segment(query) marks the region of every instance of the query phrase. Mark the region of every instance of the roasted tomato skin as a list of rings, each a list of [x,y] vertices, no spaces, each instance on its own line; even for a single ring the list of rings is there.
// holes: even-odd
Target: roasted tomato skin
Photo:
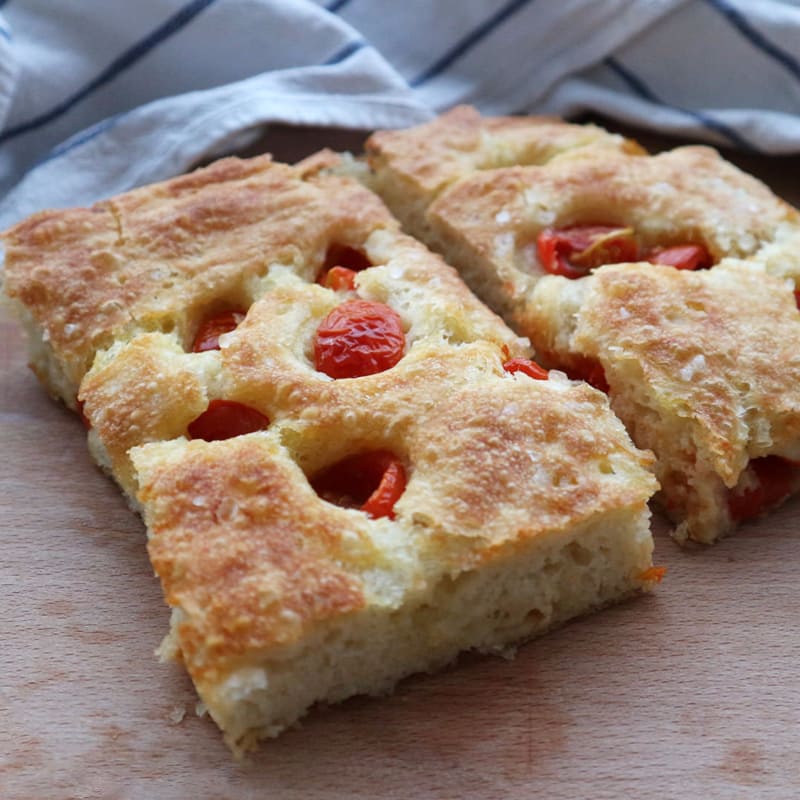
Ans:
[[[338,243],[333,243],[328,247],[323,265],[315,281],[319,284],[338,291],[345,289],[353,289],[355,274],[373,265],[364,252],[351,246]]]
[[[219,337],[232,331],[243,321],[246,312],[240,309],[234,309],[206,318],[201,324],[195,336],[192,347],[192,352],[197,353],[220,349]]]
[[[405,346],[405,337],[400,316],[390,307],[382,303],[358,299],[354,299],[341,304],[333,309],[318,327],[313,344],[315,368],[335,379],[362,377],[384,371],[395,365],[402,357]]]
[[[572,358],[569,364],[562,369],[571,380],[582,380],[604,393],[608,394],[610,388],[605,375],[603,367],[599,361],[593,358],[582,356],[577,356]]]
[[[731,519],[735,522],[756,518],[779,504],[791,494],[798,471],[798,466],[787,459],[772,455],[751,460],[747,468],[751,471],[751,483],[746,489],[730,491],[728,495],[728,508]]]
[[[537,238],[537,255],[542,266],[547,272],[573,279],[584,277],[593,269],[604,264],[631,262],[638,260],[639,249],[633,230],[627,227],[598,224],[574,225],[558,229],[546,228],[540,232]]]
[[[312,486],[320,497],[339,506],[350,508],[358,508],[372,518],[395,518],[394,505],[405,490],[406,474],[402,463],[391,451],[377,450],[350,456],[328,467],[311,481]]]
[[[264,429],[269,425],[269,419],[260,412],[251,407],[235,401],[216,399],[210,402],[206,410],[188,425],[187,431],[191,439],[201,439],[207,441],[217,441],[231,438]]]
[[[677,269],[688,270],[706,269],[712,267],[713,260],[705,245],[687,244],[663,248],[657,248],[648,253],[647,260],[651,263],[671,266]]]
[[[510,374],[521,372],[534,379],[539,380],[547,380],[549,376],[549,372],[534,361],[529,359],[521,358],[513,358],[503,363],[503,369]]]
[[[324,274],[324,278],[322,285],[335,291],[353,291],[355,288],[355,279],[357,272],[348,268],[340,266],[333,267]]]

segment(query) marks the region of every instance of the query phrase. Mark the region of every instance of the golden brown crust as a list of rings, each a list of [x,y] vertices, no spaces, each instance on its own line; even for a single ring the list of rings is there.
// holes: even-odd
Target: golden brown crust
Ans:
[[[400,367],[375,376],[322,383],[294,413],[276,417],[268,432],[215,443],[177,441],[142,446],[133,452],[150,534],[150,554],[170,603],[183,610],[177,640],[192,677],[201,684],[213,683],[235,668],[243,654],[285,648],[332,615],[349,614],[367,603],[383,603],[365,574],[378,569],[392,569],[391,556],[372,539],[387,520],[369,520],[361,511],[338,509],[315,495],[307,479],[343,457],[366,449],[387,448],[401,458],[409,477],[392,525],[414,553],[413,573],[404,579],[405,593],[443,574],[458,575],[492,559],[503,548],[570,529],[619,511],[640,509],[655,489],[648,456],[632,448],[620,423],[609,413],[606,398],[587,386],[563,381],[537,381],[503,372],[499,350],[482,342],[454,350],[443,347],[413,354]],[[273,604],[257,620],[255,611],[266,590]],[[254,320],[242,337],[253,335]]]
[[[471,106],[458,106],[428,123],[404,131],[382,131],[374,133],[366,142],[366,150],[371,167],[378,172],[384,169],[391,170],[393,179],[406,179],[431,202],[443,188],[477,170],[494,169],[515,164],[543,164],[562,153],[590,145],[622,149],[633,153],[642,151],[635,143],[591,125],[571,125],[552,117],[483,117]]]
[[[729,527],[726,490],[737,485],[750,460],[772,454],[795,459],[800,452],[800,323],[791,283],[762,273],[758,266],[730,259],[709,270],[690,272],[657,265],[610,265],[577,282],[558,277],[546,277],[537,286],[528,309],[528,324],[543,332],[540,343],[557,363],[567,364],[576,355],[596,360],[602,365],[615,408],[640,446],[652,448],[659,458],[658,474],[666,493],[664,500],[677,520],[687,518],[691,535],[708,541]]]
[[[250,305],[253,281],[266,273],[271,264],[282,263],[294,268],[306,279],[313,280],[322,264],[328,243],[339,236],[357,242],[378,226],[397,227],[378,199],[355,183],[333,178],[321,178],[322,191],[313,176],[304,181],[302,174],[265,156],[249,160],[225,159],[188,175],[136,190],[87,209],[41,212],[6,232],[5,292],[27,306],[76,389],[98,350],[145,330],[177,331],[183,341],[191,337],[198,316],[217,305]]]
[[[348,552],[368,547],[358,529],[350,519],[322,507],[296,466],[285,458],[274,438],[265,434],[241,437],[221,442],[182,442],[145,449],[137,461],[144,478],[141,499],[147,510],[150,558],[164,588],[168,603],[183,610],[184,619],[177,631],[183,658],[193,677],[201,685],[213,684],[242,657],[270,648],[287,646],[301,638],[306,630],[333,615],[352,613],[366,604],[361,583],[346,566]],[[346,536],[349,543],[347,550],[342,543]]]
[[[471,258],[498,274],[501,282],[510,286],[509,315],[526,294],[535,280],[547,273],[536,256],[536,238],[545,227],[561,228],[579,224],[608,224],[634,228],[643,250],[689,243],[703,243],[715,261],[727,256],[756,257],[785,226],[800,226],[800,214],[754,178],[747,176],[707,147],[683,147],[648,158],[610,151],[602,152],[589,148],[541,167],[515,167],[476,174],[451,187],[428,210],[434,238],[445,251],[457,249],[465,260]]]

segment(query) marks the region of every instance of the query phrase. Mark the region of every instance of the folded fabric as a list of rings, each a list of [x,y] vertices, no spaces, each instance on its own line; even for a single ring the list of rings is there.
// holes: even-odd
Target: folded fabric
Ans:
[[[82,204],[183,171],[207,156],[235,149],[272,122],[365,129],[416,124],[457,103],[472,103],[486,113],[541,112],[571,115],[588,110],[623,121],[700,140],[768,153],[800,152],[800,2],[796,0],[562,0],[559,4],[542,0],[407,0],[403,3],[374,0],[151,0],[134,4],[91,0],[0,0],[0,195],[0,228],[40,208]]]

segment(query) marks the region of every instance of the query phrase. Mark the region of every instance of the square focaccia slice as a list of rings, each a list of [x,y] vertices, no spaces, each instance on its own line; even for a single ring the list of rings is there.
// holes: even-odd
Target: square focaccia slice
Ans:
[[[687,271],[661,265],[608,265],[579,281],[551,275],[538,282],[528,304],[528,315],[539,331],[538,340],[546,350],[546,361],[590,375],[605,383],[613,407],[639,446],[651,448],[656,453],[661,505],[678,524],[676,537],[709,543],[735,526],[738,522],[759,516],[800,490],[800,319],[791,282],[765,273],[759,265],[729,258],[710,270]]]
[[[261,300],[225,345],[242,381],[240,395],[274,416],[267,429],[214,441],[182,438],[135,447],[131,453],[149,538],[148,550],[174,614],[162,654],[181,658],[202,700],[234,751],[245,749],[291,725],[316,702],[332,703],[358,693],[384,694],[403,676],[444,666],[464,649],[498,653],[571,618],[650,587],[660,575],[652,565],[647,500],[656,487],[647,456],[635,450],[600,392],[556,374],[541,380],[504,370],[497,348],[481,341],[458,347],[430,344],[414,347],[395,367],[370,376],[325,380],[309,373],[301,355],[271,347],[275,324],[304,326],[302,319],[283,320]]]
[[[458,106],[426,124],[403,130],[378,131],[370,136],[365,145],[369,174],[360,177],[378,192],[407,230],[425,242],[432,236],[427,208],[452,185],[479,172],[517,165],[543,165],[566,153],[579,151],[587,147],[638,154],[645,152],[638,144],[617,134],[610,133],[597,126],[570,124],[553,117],[484,117],[471,106]]]
[[[469,292],[453,270],[401,230],[377,197],[350,179],[318,171],[323,158],[293,168],[263,160],[227,160],[185,177],[123,195],[93,209],[46,213],[9,231],[7,289],[27,315],[40,374],[53,391],[84,413],[93,452],[145,514],[151,558],[175,617],[163,654],[182,658],[204,702],[235,749],[282,730],[315,702],[388,689],[403,675],[443,664],[463,649],[499,650],[573,617],[652,586],[660,575],[652,567],[647,501],[656,488],[648,455],[636,450],[600,392],[537,368],[527,346]]]

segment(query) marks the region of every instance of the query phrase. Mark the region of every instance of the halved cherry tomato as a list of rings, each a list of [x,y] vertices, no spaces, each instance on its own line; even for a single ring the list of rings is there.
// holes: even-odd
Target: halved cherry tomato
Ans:
[[[355,289],[355,281],[356,271],[340,266],[334,266],[324,274],[322,285],[335,291],[351,291]]]
[[[593,225],[574,225],[559,229],[547,228],[541,231],[537,239],[537,253],[542,266],[547,272],[573,279],[584,277],[592,269],[605,264],[629,262],[638,260],[638,245],[633,229],[626,226]]]
[[[317,277],[317,283],[337,291],[354,289],[355,274],[372,266],[372,264],[366,255],[360,250],[350,246],[337,243],[332,243],[328,248],[322,268]]]
[[[380,450],[350,456],[327,468],[311,481],[312,486],[320,497],[337,505],[350,508],[358,508],[373,518],[387,517],[391,519],[395,519],[394,506],[405,489],[406,483],[405,471],[401,462],[390,451]]]
[[[384,371],[395,365],[403,355],[405,340],[400,317],[391,307],[379,302],[358,299],[348,301],[334,308],[322,322],[317,330],[314,342],[315,368],[333,378],[351,378],[364,376]]]
[[[798,309],[800,309],[800,289],[796,289],[794,292],[795,299]]]
[[[688,244],[662,248],[656,248],[648,254],[647,259],[651,263],[671,266],[677,269],[692,270],[710,268],[713,262],[711,255],[704,245]]]
[[[563,367],[563,371],[573,380],[582,380],[588,383],[595,388],[607,394],[610,388],[605,376],[604,370],[599,361],[585,356],[578,356],[571,359],[569,366]]]
[[[84,411],[84,401],[80,400],[76,400],[76,409],[84,426],[86,430],[90,430],[92,426],[90,421],[86,415]]]
[[[196,334],[192,347],[192,352],[196,353],[219,349],[219,339],[223,334],[233,331],[244,319],[246,312],[239,309],[233,309],[207,318],[202,322]]]
[[[534,379],[541,380],[547,380],[549,376],[549,372],[538,364],[530,359],[520,358],[514,358],[507,361],[503,364],[503,369],[510,374],[521,372]]]
[[[748,467],[752,472],[752,485],[742,490],[732,490],[728,496],[728,507],[731,518],[736,522],[757,517],[783,501],[791,494],[794,480],[798,469],[788,460],[778,456],[767,456],[751,460]]]
[[[667,572],[667,567],[663,566],[652,566],[640,572],[639,579],[646,582],[661,583]]]
[[[223,440],[265,429],[269,424],[269,419],[260,412],[253,408],[235,401],[216,399],[210,402],[206,410],[187,426],[190,438],[211,441]]]

